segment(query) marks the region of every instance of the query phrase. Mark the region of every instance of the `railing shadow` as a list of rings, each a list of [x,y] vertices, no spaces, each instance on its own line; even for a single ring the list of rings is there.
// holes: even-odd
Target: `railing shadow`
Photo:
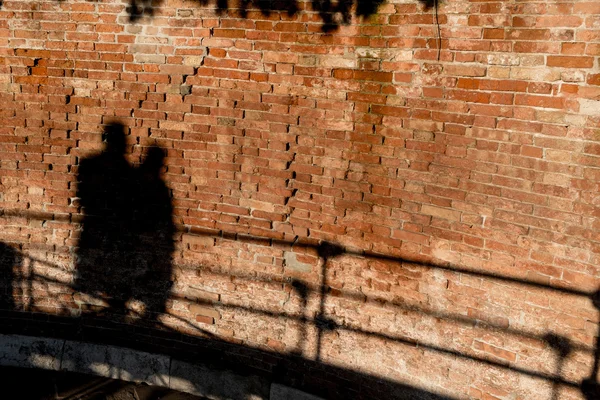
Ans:
[[[202,358],[225,368],[246,369],[268,375],[271,379],[333,398],[373,398],[373,390],[385,398],[399,392],[399,398],[444,398],[439,395],[358,371],[331,365],[325,361],[323,347],[330,334],[351,334],[366,340],[412,347],[541,380],[552,386],[552,399],[557,398],[562,387],[580,391],[587,399],[597,398],[599,361],[598,334],[592,348],[555,332],[528,332],[510,327],[484,315],[466,316],[433,309],[420,302],[409,303],[337,287],[328,280],[337,262],[363,259],[394,264],[396,272],[411,271],[417,277],[424,275],[413,270],[444,272],[556,294],[565,297],[587,299],[599,311],[599,292],[581,290],[570,285],[559,286],[502,274],[470,269],[422,256],[410,258],[349,249],[334,243],[297,238],[293,241],[174,225],[170,193],[162,178],[164,152],[158,147],[149,147],[139,167],[128,163],[124,126],[115,122],[107,126],[103,136],[105,147],[102,152],[80,161],[77,172],[77,196],[85,214],[38,213],[25,210],[0,210],[0,217],[70,224],[70,230],[80,232],[72,271],[0,242],[0,306],[4,310],[2,330],[26,333],[35,325],[35,334],[59,335],[64,338],[103,343],[113,340],[118,344],[170,353],[184,349],[184,356],[201,351]],[[509,335],[515,340],[533,341],[554,354],[556,367],[553,373],[523,367],[514,362],[428,341],[410,332],[379,331],[338,318],[327,310],[327,305],[333,298],[380,306],[395,312],[410,313],[419,318],[436,318],[450,323]],[[265,250],[276,247],[313,254],[317,262],[317,279],[311,282],[292,276],[225,271],[205,265],[173,265],[175,233],[213,238],[213,243],[251,243]],[[167,307],[168,302],[209,307],[217,303],[221,309],[252,315],[263,320],[289,321],[299,326],[296,346],[290,350],[253,347],[234,338],[227,340]],[[218,300],[190,297],[173,289],[174,268],[245,282],[249,285],[269,285],[276,283],[297,299],[299,307],[293,312],[235,301],[231,298]],[[579,382],[565,376],[565,362],[575,352],[592,359],[590,375]],[[306,351],[309,343],[315,343],[313,355]]]
[[[290,286],[297,294],[305,310],[309,296],[318,295],[320,304],[318,313],[311,319],[304,310],[299,315],[250,307],[233,303],[220,303],[221,307],[252,313],[269,318],[281,318],[298,322],[301,327],[300,341],[305,340],[309,328],[317,330],[317,352],[314,359],[307,359],[302,352],[304,345],[298,342],[297,350],[284,354],[228,342],[176,315],[170,315],[188,328],[182,331],[165,324],[156,324],[157,320],[139,318],[128,325],[137,334],[152,338],[150,347],[134,338],[128,345],[146,350],[162,349],[172,353],[171,340],[184,341],[196,348],[202,348],[202,358],[215,361],[222,368],[233,368],[226,354],[248,353],[244,359],[249,360],[256,356],[260,361],[268,356],[272,361],[270,366],[262,366],[275,379],[332,398],[342,398],[351,394],[358,397],[359,387],[340,392],[339,386],[328,386],[328,390],[323,391],[324,381],[313,386],[299,371],[303,369],[300,365],[319,370],[328,369],[327,376],[350,376],[352,382],[370,381],[369,387],[380,384],[388,391],[405,393],[405,398],[444,398],[438,395],[404,385],[326,364],[321,359],[321,340],[328,332],[345,331],[391,343],[398,343],[460,358],[525,375],[551,383],[553,387],[553,398],[557,398],[561,386],[579,390],[588,399],[598,398],[597,380],[599,352],[597,339],[593,348],[576,344],[565,337],[551,332],[542,335],[525,332],[460,315],[445,314],[403,304],[350,292],[332,290],[325,279],[328,262],[344,255],[377,259],[429,269],[440,269],[540,289],[572,296],[589,298],[598,310],[598,292],[590,292],[564,287],[558,287],[506,276],[468,270],[446,263],[438,264],[349,250],[332,243],[301,243],[231,234],[210,232],[205,234],[240,241],[259,241],[270,246],[275,245],[301,246],[314,249],[321,260],[321,283],[315,286],[298,279],[285,279],[269,275],[235,275],[236,279],[268,284],[279,282]],[[371,331],[338,322],[326,314],[324,304],[328,296],[376,302],[385,306],[430,316],[459,324],[472,325],[478,324],[487,329],[542,343],[554,350],[556,357],[556,372],[552,374],[522,368],[495,360],[461,352],[411,338]],[[62,313],[68,316],[52,315],[36,304],[35,296],[26,296],[31,301],[17,313],[13,312],[13,317],[22,318],[22,310],[44,326],[48,324],[69,327],[62,334],[78,339],[105,342],[112,340],[105,332],[120,332],[126,322],[114,317],[109,307],[100,312],[81,316],[71,316],[73,304],[66,302]],[[590,376],[579,383],[563,378],[563,363],[573,351],[581,351],[594,358]],[[41,283],[63,285],[66,290],[76,291],[71,287],[48,276],[32,273],[3,279],[3,287],[7,287],[7,279],[16,280],[19,286],[31,287]],[[41,263],[48,268],[60,268],[45,261],[33,258],[3,245],[2,270],[6,272],[8,263],[22,262]],[[59,220],[71,220],[69,215],[34,215],[26,217]],[[168,299],[189,302],[189,298],[173,293]],[[211,306],[214,302],[196,299],[195,304]],[[15,212],[5,211],[2,216],[29,214],[19,211]],[[123,338],[116,333],[114,343],[123,344]],[[19,306],[4,302],[4,308],[14,307],[18,311]],[[157,346],[156,338],[163,338],[164,346]],[[225,274],[209,267],[208,272],[215,274]],[[181,231],[190,232],[187,227],[177,227]],[[239,363],[235,363],[235,368],[240,369]],[[98,337],[98,329],[103,334]]]

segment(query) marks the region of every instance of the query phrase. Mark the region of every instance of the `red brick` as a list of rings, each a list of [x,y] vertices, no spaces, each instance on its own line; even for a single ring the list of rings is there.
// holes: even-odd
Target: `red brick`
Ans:
[[[555,67],[574,68],[593,68],[594,58],[592,57],[587,57],[579,56],[581,57],[573,56],[548,56],[546,65]]]
[[[69,288],[74,260],[85,219],[77,196],[79,161],[102,151],[102,125],[116,118],[128,126],[127,159],[137,168],[150,146],[159,145],[168,151],[162,174],[172,200],[174,222],[172,287],[166,315],[158,316],[162,349],[185,351],[196,335],[209,347],[212,336],[263,353],[267,370],[290,351],[304,358],[315,348],[323,265],[326,275],[324,317],[337,321],[332,331],[321,334],[321,355],[332,364],[348,364],[339,354],[351,354],[364,388],[341,395],[350,398],[389,398],[382,387],[373,388],[364,383],[384,369],[387,381],[422,388],[424,370],[439,395],[454,398],[538,398],[549,386],[543,378],[526,385],[514,380],[524,371],[542,370],[555,355],[544,335],[553,331],[586,351],[593,348],[598,316],[587,294],[600,286],[595,266],[600,262],[598,193],[600,178],[598,137],[600,125],[593,105],[599,95],[600,77],[596,70],[600,35],[594,27],[597,3],[471,2],[468,6],[440,4],[442,47],[438,60],[435,13],[416,2],[381,4],[374,16],[356,16],[356,7],[344,12],[347,2],[331,2],[333,21],[349,20],[335,31],[322,32],[323,14],[300,1],[298,13],[275,10],[263,13],[259,1],[242,13],[240,1],[217,13],[213,6],[190,9],[182,0],[173,0],[147,19],[140,44],[139,26],[120,23],[119,4],[64,4],[61,14],[47,4],[4,5],[0,25],[0,147],[2,174],[0,181],[0,241],[41,261],[31,264],[37,276],[32,285],[13,285],[15,305],[67,316],[103,308]],[[319,239],[341,244],[347,252],[324,260],[318,257]],[[135,325],[123,329],[129,341],[153,341]],[[33,322],[29,314],[12,310],[10,329]],[[588,376],[589,362],[569,364],[570,377]],[[326,387],[336,373],[320,375],[318,387]],[[50,322],[54,316],[44,315],[44,332],[54,336]],[[574,387],[560,395],[576,398],[581,393]],[[78,31],[81,21],[97,29]],[[143,311],[138,298],[126,303]],[[401,375],[390,360],[403,362]],[[573,289],[573,295],[560,292],[556,287]]]

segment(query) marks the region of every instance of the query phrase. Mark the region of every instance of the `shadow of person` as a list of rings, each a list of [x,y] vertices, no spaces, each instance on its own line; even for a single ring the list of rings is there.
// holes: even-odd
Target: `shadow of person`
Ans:
[[[172,283],[172,256],[174,249],[173,235],[175,230],[172,217],[172,208],[170,191],[161,177],[161,173],[165,156],[165,152],[160,147],[150,147],[143,163],[137,170],[137,188],[136,201],[134,205],[134,226],[136,237],[134,255],[136,282],[132,295],[133,299],[143,303],[144,308],[143,317],[150,322],[157,322],[157,318],[166,311],[166,303],[170,294]]]
[[[77,194],[84,212],[83,226],[78,246],[74,287],[82,296],[82,313],[107,318],[114,322],[157,321],[159,314],[164,313],[171,286],[171,259],[174,246],[173,241],[174,230],[170,192],[160,176],[165,153],[158,147],[151,147],[143,164],[138,168],[132,167],[126,159],[125,127],[117,122],[107,126],[103,134],[105,149],[98,155],[82,160],[79,167]]]
[[[126,147],[124,126],[116,122],[107,126],[103,134],[105,145],[104,151],[98,155],[81,161],[79,166],[77,194],[84,212],[83,227],[78,246],[76,273],[74,287],[78,291],[92,297],[93,301],[85,302],[94,306],[82,311],[97,311],[108,307],[110,311],[121,314],[125,314],[125,304],[131,294],[130,275],[129,250],[134,239],[131,225],[134,191],[132,185],[134,181],[134,171],[125,158]]]
[[[16,306],[13,294],[13,286],[17,280],[14,268],[21,263],[21,258],[16,250],[4,243],[0,241],[0,310],[15,310]]]

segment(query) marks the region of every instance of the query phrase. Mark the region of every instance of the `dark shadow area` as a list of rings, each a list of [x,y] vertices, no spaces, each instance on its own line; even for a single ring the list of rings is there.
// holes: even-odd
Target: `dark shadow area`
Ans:
[[[199,361],[212,368],[256,375],[331,399],[442,399],[446,397],[428,391],[322,362],[322,348],[325,336],[338,332],[348,332],[380,342],[420,348],[426,351],[517,373],[549,383],[553,388],[552,399],[557,398],[562,387],[577,389],[589,400],[600,398],[597,376],[600,363],[599,338],[593,346],[586,347],[554,332],[532,333],[497,324],[491,319],[433,311],[426,304],[412,305],[351,291],[332,288],[327,280],[328,270],[338,257],[349,256],[394,263],[399,267],[446,271],[497,282],[590,299],[596,310],[600,310],[600,291],[591,292],[498,274],[473,270],[424,258],[407,258],[347,249],[337,244],[300,238],[290,241],[173,225],[171,194],[161,176],[165,155],[160,147],[150,147],[137,167],[127,161],[126,127],[117,122],[107,126],[103,134],[104,150],[95,156],[84,159],[79,163],[77,192],[83,211],[82,229],[75,260],[75,279],[73,285],[63,283],[51,272],[61,270],[60,266],[27,255],[0,242],[0,317],[0,332],[52,337],[120,346],[174,356],[193,363]],[[212,306],[212,301],[186,298],[171,293],[173,238],[176,232],[255,244],[309,250],[318,256],[320,283],[313,284],[297,279],[258,273],[223,273],[220,268],[202,267],[203,271],[254,284],[279,284],[296,294],[300,305],[299,313],[245,306],[229,301],[220,301],[219,307],[267,318],[283,319],[299,324],[298,344],[294,350],[279,352],[264,348],[256,348],[222,339],[182,318],[167,312],[166,301]],[[326,301],[330,296],[371,303],[399,312],[431,317],[465,326],[475,326],[507,334],[519,339],[539,342],[554,353],[555,371],[551,373],[529,369],[506,362],[396,334],[368,330],[339,320],[326,312]],[[68,298],[55,313],[49,313],[42,303],[38,305],[31,289],[26,289],[27,304],[15,303],[15,288],[31,288],[40,285],[51,285],[64,288],[63,293],[76,292],[75,296],[88,297],[81,300],[81,316],[72,315],[74,305]],[[564,377],[565,362],[576,350],[594,358],[590,376],[578,383]],[[75,222],[77,215],[0,210],[0,217],[20,216],[31,219]],[[310,358],[305,355],[309,332],[316,333],[316,355]],[[180,331],[160,321],[161,314],[175,319],[185,328]],[[311,313],[308,307],[310,298],[318,298],[318,311]],[[51,273],[37,274],[32,264],[40,264]],[[29,271],[16,273],[23,265],[29,265]]]
[[[598,382],[597,377],[600,366],[600,323],[597,326],[597,331],[594,348],[594,359],[592,368],[589,377],[581,382],[581,387],[582,393],[587,400],[600,399],[600,382]],[[594,306],[600,313],[600,290],[597,290],[591,297]]]
[[[286,354],[263,349],[254,348],[225,341],[198,327],[189,325],[186,334],[165,325],[132,324],[101,313],[88,313],[81,318],[63,317],[47,314],[32,303],[28,309],[31,313],[26,328],[21,324],[23,316],[22,312],[3,312],[2,317],[1,332],[55,337],[128,347],[150,352],[167,354],[194,362],[200,359],[212,368],[265,376],[274,381],[332,399],[352,398],[361,399],[373,398],[373,393],[378,393],[376,398],[421,399],[441,399],[445,397],[412,387],[325,363],[320,360],[320,341],[324,335],[338,331],[346,331],[391,343],[395,343],[472,361],[496,368],[514,372],[551,383],[554,389],[552,398],[556,398],[562,386],[578,389],[589,400],[599,398],[600,391],[596,379],[600,355],[597,341],[592,349],[570,342],[569,338],[550,332],[541,336],[460,315],[436,313],[423,308],[351,292],[334,290],[328,286],[325,278],[328,262],[343,254],[395,262],[402,266],[458,272],[486,279],[556,292],[571,296],[583,296],[591,299],[596,309],[600,309],[599,292],[589,292],[479,271],[467,270],[447,263],[439,264],[418,260],[348,250],[333,243],[302,243],[219,232],[206,232],[205,235],[266,245],[285,244],[299,248],[314,248],[322,261],[321,283],[315,286],[298,279],[289,279],[260,274],[230,275],[236,279],[269,284],[276,282],[289,285],[300,298],[302,306],[306,307],[309,296],[318,292],[320,299],[320,310],[313,318],[305,312],[295,315],[280,311],[265,310],[222,302],[221,307],[252,313],[259,316],[292,320],[301,322],[300,351],[292,351]],[[461,352],[406,337],[365,330],[339,323],[325,314],[324,306],[327,296],[333,296],[376,303],[402,312],[409,311],[465,325],[476,325],[525,339],[539,341],[555,351],[556,372],[552,374],[521,368],[508,363]],[[574,350],[583,351],[593,356],[593,366],[589,377],[580,382],[569,381],[562,376],[564,362]],[[309,326],[316,327],[318,336],[318,350],[315,360],[303,357],[302,352]],[[26,277],[12,277],[22,284],[31,282],[60,283],[47,276],[34,275]],[[30,218],[61,220],[61,216],[47,214],[31,214]],[[29,258],[10,249],[11,259]],[[48,268],[57,267],[47,262],[30,258],[28,262],[44,263]],[[190,300],[172,294],[168,299],[184,301]],[[195,304],[210,306],[211,301],[195,300]],[[23,215],[24,213],[3,211],[3,215]],[[217,268],[210,273],[224,274]],[[115,275],[112,280],[119,280],[121,275]],[[179,230],[190,232],[182,226]]]
[[[227,15],[234,18],[247,18],[250,12],[259,12],[267,17],[274,13],[284,13],[290,17],[302,12],[317,12],[322,22],[321,31],[326,32],[334,31],[341,25],[349,24],[354,16],[367,18],[375,14],[384,0],[313,0],[306,2],[300,2],[296,0],[196,0],[201,7],[214,6],[218,15]],[[163,0],[130,0],[130,4],[127,10],[131,22],[135,22],[144,16],[152,17],[156,9],[160,8]],[[433,5],[435,0],[414,0],[425,4],[427,9]]]
[[[21,258],[19,253],[16,250],[4,243],[0,242],[0,309],[9,310],[13,310],[17,307],[14,302],[13,291],[13,285],[19,282],[20,280],[15,272],[15,268],[21,265]]]
[[[22,313],[3,313],[2,333],[40,335],[127,347],[155,353],[169,354],[191,362],[201,360],[211,368],[234,371],[243,374],[254,374],[331,399],[354,398],[358,399],[381,398],[413,399],[441,399],[445,397],[416,388],[324,363],[318,353],[314,360],[302,356],[302,351],[285,354],[227,342],[198,327],[190,326],[187,334],[164,325],[151,327],[143,324],[126,325],[123,321],[100,318],[84,318],[61,317],[44,313],[33,305],[27,327],[18,323],[23,318]],[[556,355],[556,374],[551,374],[525,369],[503,362],[472,355],[405,337],[370,331],[338,323],[325,314],[323,297],[331,296],[354,298],[355,294],[348,292],[335,293],[323,282],[316,287],[296,279],[282,279],[280,283],[289,284],[303,300],[316,291],[321,295],[320,313],[311,318],[304,311],[300,316],[224,303],[224,307],[266,317],[283,318],[301,322],[301,341],[305,339],[308,326],[317,327],[319,342],[322,336],[335,331],[346,331],[391,343],[397,343],[467,360],[520,374],[551,383],[554,388],[552,399],[556,397],[561,386],[578,389],[589,400],[599,398],[598,384],[595,379],[598,369],[599,350],[597,341],[593,349],[571,343],[568,338],[550,332],[540,336],[485,322],[451,314],[432,314],[426,310],[376,298],[363,299],[385,305],[467,325],[478,325],[486,327],[491,331],[500,331],[526,339],[540,341],[553,349]],[[581,382],[570,381],[562,377],[562,369],[565,359],[575,350],[584,351],[594,356],[594,365],[589,377]],[[325,272],[328,262],[338,256],[351,253],[336,244],[324,242],[315,246]],[[556,288],[536,282],[507,277],[488,276],[488,279],[546,289],[552,291]],[[277,282],[278,278],[268,275],[232,275],[237,279],[268,283]],[[590,297],[598,309],[598,292],[589,293],[572,289],[558,288],[558,292],[570,295]],[[370,257],[417,265],[414,261],[394,257],[371,255]],[[422,263],[422,268],[440,268],[451,270],[456,267],[449,265],[443,267]],[[34,275],[31,280],[51,282],[50,278]],[[195,300],[196,304],[211,306],[211,301]],[[232,235],[241,241],[258,239]],[[183,301],[190,300],[172,295],[170,299]],[[302,349],[304,345],[300,342],[298,348]],[[301,303],[306,306],[306,299]]]
[[[97,314],[111,314],[110,318],[125,318],[128,313],[128,302],[140,301],[145,307],[137,313],[146,321],[155,321],[157,316],[165,311],[165,305],[171,289],[171,258],[174,247],[171,197],[168,189],[160,177],[164,156],[163,150],[157,147],[150,148],[142,165],[137,168],[132,167],[125,158],[126,150],[125,126],[114,123],[106,127],[103,137],[106,149],[98,155],[81,161],[78,172],[78,188],[77,192],[84,214],[83,225],[76,258],[76,275],[74,287],[79,292],[94,297],[97,301],[85,312]]]
[[[321,31],[326,32],[331,32],[351,22],[353,16],[367,18],[377,13],[379,6],[383,4],[385,0],[312,0],[308,1],[288,0],[195,0],[200,7],[214,7],[218,15],[227,15],[234,18],[247,18],[250,13],[257,12],[268,17],[274,13],[285,13],[288,17],[292,17],[301,12],[316,12],[322,22]],[[153,17],[157,9],[161,7],[164,0],[129,0],[129,4],[126,9],[130,22],[134,23],[144,17]],[[414,0],[423,4],[427,10],[437,5],[437,0]],[[0,9],[4,3],[0,0]]]
[[[139,326],[127,330],[121,325],[107,321],[82,323],[81,320],[38,313],[31,314],[26,326],[10,324],[10,315],[3,313],[2,320],[9,322],[0,326],[0,333],[50,337],[60,339],[86,341],[84,342],[121,347],[157,354],[162,354],[216,371],[227,373],[233,372],[241,376],[257,376],[271,382],[286,385],[326,399],[338,400],[366,400],[379,399],[402,400],[454,400],[454,398],[430,392],[426,390],[330,364],[313,360],[297,355],[279,353],[271,350],[255,348],[229,342],[214,338],[207,339],[186,335],[168,328],[160,330]],[[255,392],[251,390],[246,393],[249,398],[253,395],[261,396],[265,395],[263,387],[257,387]],[[217,397],[222,393],[220,388],[215,388],[214,393]],[[15,319],[23,317],[18,315],[12,315]],[[178,376],[172,372],[171,377]]]
[[[59,399],[72,400],[200,400],[204,398],[159,387],[122,381],[113,379],[97,377],[78,373],[4,367],[0,367],[0,373],[2,377],[2,390],[6,398],[29,400],[54,400]]]

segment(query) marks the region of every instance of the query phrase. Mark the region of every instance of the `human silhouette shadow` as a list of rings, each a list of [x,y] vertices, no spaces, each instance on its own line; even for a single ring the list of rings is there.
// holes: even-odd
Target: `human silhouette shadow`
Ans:
[[[159,316],[166,311],[165,307],[170,294],[172,283],[172,256],[174,249],[173,236],[175,232],[175,228],[172,217],[172,208],[170,191],[160,176],[165,156],[165,152],[160,147],[150,147],[144,162],[136,171],[137,187],[137,200],[134,206],[133,223],[134,232],[137,238],[134,245],[134,259],[137,282],[132,292],[133,298],[143,303],[145,308],[144,313],[147,320],[156,321]]]
[[[117,122],[107,126],[103,134],[103,139],[106,144],[104,151],[93,157],[80,161],[77,193],[84,213],[83,226],[78,247],[75,283],[75,290],[87,296],[82,303],[82,312],[100,317],[110,315],[108,319],[122,321],[134,315],[137,321],[156,320],[159,313],[164,312],[166,300],[170,292],[171,260],[174,227],[171,218],[171,207],[169,191],[159,176],[164,156],[162,150],[156,147],[150,149],[144,163],[138,168],[132,167],[126,159],[125,127]]]

